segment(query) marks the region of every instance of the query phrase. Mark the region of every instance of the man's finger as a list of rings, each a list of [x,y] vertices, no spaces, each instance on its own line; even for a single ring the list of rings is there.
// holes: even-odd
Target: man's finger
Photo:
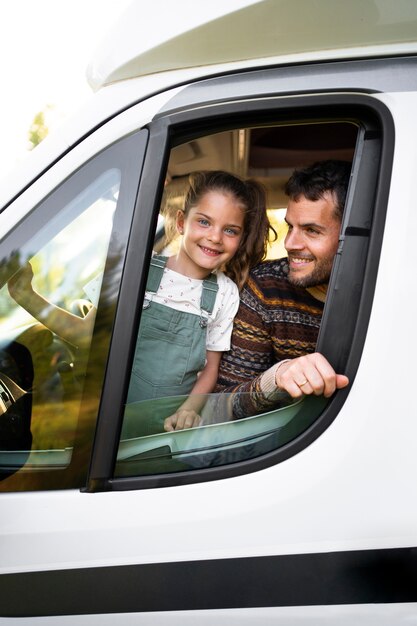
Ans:
[[[336,374],[336,388],[339,389],[345,388],[349,383],[349,380],[347,376],[338,374],[337,376]]]
[[[296,359],[284,365],[278,373],[279,382],[278,386],[286,391],[294,398],[298,398],[304,395],[322,395],[329,397],[338,389],[346,387],[349,381],[346,376],[336,374],[334,370],[325,357],[319,353],[314,353]]]

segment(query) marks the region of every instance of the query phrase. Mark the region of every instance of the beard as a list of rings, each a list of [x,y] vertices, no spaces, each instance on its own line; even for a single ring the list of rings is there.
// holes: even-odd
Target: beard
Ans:
[[[319,261],[315,260],[315,264],[313,269],[309,273],[302,276],[297,276],[297,273],[289,269],[288,278],[289,283],[292,285],[305,288],[312,287],[328,283],[332,269],[334,257],[327,257]]]

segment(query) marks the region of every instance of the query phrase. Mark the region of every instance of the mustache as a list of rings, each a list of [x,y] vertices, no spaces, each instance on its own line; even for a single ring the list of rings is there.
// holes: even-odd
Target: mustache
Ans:
[[[315,257],[311,255],[301,254],[295,252],[291,252],[287,251],[287,254],[288,258],[296,258],[308,260],[315,260]]]

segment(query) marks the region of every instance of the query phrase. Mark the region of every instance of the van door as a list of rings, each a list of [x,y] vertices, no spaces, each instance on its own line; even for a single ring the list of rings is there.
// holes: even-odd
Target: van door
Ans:
[[[68,346],[68,351],[81,351],[81,375],[75,358],[57,357],[47,362],[59,364],[52,374],[18,336],[5,351],[6,375],[26,392],[33,388],[32,407],[37,407],[36,422],[52,432],[49,445],[41,441],[38,455],[32,442],[18,459],[16,444],[6,458],[4,486],[33,492],[2,494],[1,540],[4,544],[1,578],[4,617],[49,617],[52,623],[89,623],[109,621],[164,624],[200,620],[218,624],[245,619],[248,624],[330,622],[336,616],[347,624],[378,617],[380,623],[392,623],[393,615],[410,615],[404,603],[415,603],[415,587],[407,583],[407,574],[414,568],[415,548],[390,540],[374,507],[356,508],[357,501],[365,506],[373,474],[350,480],[354,467],[354,448],[369,435],[366,415],[358,409],[358,389],[355,384],[371,314],[388,202],[394,146],[394,123],[389,107],[354,80],[345,65],[350,87],[331,93],[324,70],[313,91],[301,88],[312,68],[296,68],[298,87],[289,95],[283,76],[259,72],[216,79],[197,83],[177,92],[143,129],[124,138],[96,157],[104,166],[93,177],[93,192],[81,184],[68,197],[48,196],[39,226],[35,221],[42,204],[6,240],[4,286],[28,260],[40,274],[54,253],[47,242],[62,235],[71,262],[71,242],[86,231],[97,239],[92,269],[83,257],[67,286],[64,279],[72,263],[62,261],[56,276],[48,276],[36,285],[62,306],[85,306],[83,289],[102,274],[94,331],[84,352],[81,345]],[[165,215],[164,192],[194,169],[221,168],[267,179],[272,193],[292,170],[296,138],[301,139],[301,160],[338,155],[351,160],[352,172],[341,238],[322,321],[318,348],[349,376],[352,385],[327,401],[318,398],[242,420],[228,420],[225,414],[217,422],[189,431],[123,438],[123,427],[130,411],[126,400],[150,257],[160,242],[160,228]],[[256,136],[258,152],[287,152],[279,169],[265,163],[257,170],[244,148]],[[34,377],[46,371],[46,385],[24,387],[25,376]],[[53,429],[66,414],[71,405],[71,422],[57,436]],[[13,377],[22,359],[14,356],[22,344],[28,367]],[[35,410],[23,415],[35,441]],[[47,391],[54,402],[52,419],[45,408]],[[369,540],[370,527],[383,538],[377,546]],[[110,202],[111,224],[105,229],[105,207]],[[105,160],[120,148],[118,166]],[[280,194],[271,211],[285,209]],[[349,129],[346,146],[340,144],[341,130]],[[63,350],[62,342],[49,333],[48,340]],[[80,226],[77,220],[91,210],[91,218]],[[21,311],[7,300],[11,312]],[[291,151],[284,151],[286,134]],[[76,230],[65,233],[74,220]],[[61,377],[70,374],[69,387]],[[370,523],[363,525],[364,510]]]

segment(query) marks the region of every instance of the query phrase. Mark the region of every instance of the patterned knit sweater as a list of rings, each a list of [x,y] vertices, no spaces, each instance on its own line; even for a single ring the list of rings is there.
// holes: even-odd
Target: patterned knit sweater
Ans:
[[[279,405],[288,404],[289,396],[284,392],[274,389],[272,393],[266,393],[265,388],[266,371],[278,362],[314,352],[317,340],[324,305],[305,289],[291,285],[287,280],[288,262],[284,259],[263,262],[253,269],[245,286],[241,293],[241,303],[235,319],[230,351],[224,353],[221,361],[216,391],[233,392],[233,418],[239,418],[265,411]]]

